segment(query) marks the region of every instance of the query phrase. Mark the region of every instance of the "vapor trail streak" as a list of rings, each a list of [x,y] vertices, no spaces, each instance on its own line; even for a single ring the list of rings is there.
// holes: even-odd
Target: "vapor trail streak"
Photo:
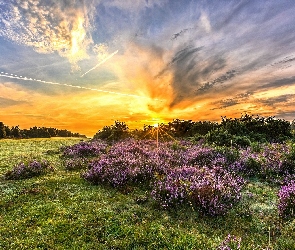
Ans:
[[[80,76],[82,77],[99,66],[108,60],[116,54],[118,53],[118,50],[116,51],[107,57],[92,68]]]
[[[114,94],[124,96],[134,97],[139,98],[149,99],[151,98],[143,96],[131,94],[127,94],[116,92],[104,90],[97,89],[93,88],[89,88],[81,86],[76,85],[66,84],[54,82],[47,81],[36,79],[19,76],[13,74],[9,75],[8,73],[1,72],[0,75],[0,77],[4,77],[13,79],[17,79],[27,81],[32,81],[39,82],[52,85],[66,86],[67,87],[76,88],[94,91],[106,93],[110,94]],[[155,100],[159,100],[157,99],[152,99]]]

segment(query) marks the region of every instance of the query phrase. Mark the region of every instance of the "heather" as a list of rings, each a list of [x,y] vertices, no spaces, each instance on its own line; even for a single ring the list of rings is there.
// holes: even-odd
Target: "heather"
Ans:
[[[5,173],[4,178],[8,180],[14,180],[30,178],[37,176],[48,173],[49,172],[54,171],[54,169],[50,164],[49,162],[42,160],[44,161],[38,161],[34,159],[26,163],[22,162],[18,163],[13,169]]]
[[[258,147],[248,147],[239,151],[240,155],[238,159],[229,166],[229,168],[246,176],[251,177],[255,177],[255,176],[270,182],[275,182],[282,183],[283,179],[290,175],[294,174],[295,168],[293,156],[293,147],[286,144],[273,143],[271,144],[263,144]]]
[[[224,214],[238,202],[241,196],[241,190],[244,182],[242,178],[234,175],[219,167],[211,167],[211,170],[207,167],[191,167],[183,166],[169,171],[168,170],[165,176],[157,176],[157,179],[154,184],[152,192],[152,197],[156,200],[165,208],[178,203],[189,203],[203,214],[212,215],[220,215]]]
[[[281,187],[279,191],[278,196],[279,201],[278,204],[279,215],[285,218],[294,218],[295,200],[295,180],[293,179]]]
[[[283,143],[252,143],[247,147],[213,145],[205,141],[174,140],[170,141],[160,140],[158,149],[155,140],[143,140],[127,139],[116,141],[69,139],[54,138],[54,139],[0,140],[0,249],[252,249],[295,249],[295,226],[292,214],[294,187],[293,182],[294,142],[290,141]],[[34,160],[39,163],[46,162],[55,169],[31,178],[8,180],[3,176],[21,162],[28,164]]]
[[[108,144],[103,141],[97,140],[96,141],[90,142],[86,142],[82,141],[77,144],[69,146],[65,146],[61,148],[64,157],[69,157],[67,158],[74,157],[81,157],[96,156],[100,154],[105,152],[108,145]]]

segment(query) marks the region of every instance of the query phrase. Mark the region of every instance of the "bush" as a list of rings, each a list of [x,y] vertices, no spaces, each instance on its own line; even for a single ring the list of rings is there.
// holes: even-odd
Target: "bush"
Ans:
[[[151,193],[153,199],[159,203],[163,208],[167,208],[172,207],[180,203],[187,201],[189,189],[189,187],[194,178],[198,176],[198,168],[184,166],[180,168],[171,169],[164,175],[156,173],[155,176],[155,181],[153,184],[153,189]]]
[[[238,136],[234,135],[232,138],[232,142],[231,144],[235,146],[239,146],[244,148],[250,146],[251,144],[251,143],[250,139],[246,136]]]
[[[295,181],[293,180],[286,185],[282,186],[278,193],[279,202],[278,203],[278,207],[279,215],[284,218],[289,218],[294,217],[295,203]]]
[[[272,182],[281,182],[287,175],[292,174],[294,170],[292,166],[292,161],[287,157],[290,157],[290,147],[285,144],[272,143],[261,146],[259,150],[255,147],[253,148],[249,147],[240,151],[240,158],[229,166],[229,169],[235,172],[240,173],[246,176],[251,177],[255,176],[266,180]]]
[[[47,161],[43,161],[39,162],[36,160],[34,160],[27,163],[22,162],[15,166],[12,170],[5,173],[4,178],[8,180],[14,180],[31,178],[35,176],[39,176],[47,173],[48,172],[54,171],[54,169]]]
[[[285,174],[286,175],[291,175],[295,174],[295,144],[292,144],[289,151],[286,151],[285,150],[283,159],[281,172]]]
[[[205,137],[207,142],[214,144],[218,146],[231,146],[232,137],[231,133],[230,135],[227,130],[222,128],[219,128],[209,132]]]
[[[103,141],[99,140],[94,140],[96,141],[85,142],[81,142],[72,146],[67,146],[62,148],[63,156],[66,157],[81,157],[96,156],[106,152],[106,147],[107,149],[108,144]]]
[[[238,202],[241,196],[241,191],[244,181],[239,177],[230,173],[219,167],[211,167],[211,169],[204,167],[200,168],[188,166],[183,166],[181,167],[169,170],[165,176],[158,176],[153,186],[152,197],[164,208],[172,207],[180,203],[188,203],[192,205],[202,213],[210,215],[224,215],[232,206]]]
[[[179,203],[191,204],[204,214],[217,215],[226,213],[240,198],[240,193],[243,183],[242,178],[233,173],[226,171],[225,167],[228,161],[222,153],[212,148],[181,142],[177,143],[173,142],[160,143],[158,149],[154,141],[144,140],[139,141],[133,140],[126,140],[114,144],[109,150],[107,154],[103,154],[99,159],[94,160],[90,163],[86,172],[80,176],[86,180],[94,184],[106,184],[118,188],[122,188],[128,185],[146,184],[150,185],[152,190],[151,195],[161,206],[165,208],[172,207]],[[71,168],[75,163],[70,162]],[[76,165],[80,166],[79,161]]]
[[[235,148],[231,148],[223,146],[221,147],[215,147],[216,152],[217,152],[226,159],[226,168],[229,164],[230,165],[239,160],[240,156],[240,152],[239,149]]]
[[[102,156],[101,158],[90,163],[88,171],[82,174],[82,177],[86,180],[95,184],[102,184],[102,183],[110,185],[114,187],[122,187],[128,184],[139,182],[144,182],[152,177],[154,168],[157,163],[155,162],[156,157],[154,148],[150,141],[144,141],[127,140],[114,144],[110,149],[108,153]]]

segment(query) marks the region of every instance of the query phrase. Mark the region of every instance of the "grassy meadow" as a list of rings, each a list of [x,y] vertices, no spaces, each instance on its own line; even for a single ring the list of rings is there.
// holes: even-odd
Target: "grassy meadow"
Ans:
[[[65,169],[65,163],[60,148],[78,143],[82,139],[68,138],[0,140],[0,249],[226,249],[221,247],[222,242],[226,240],[228,236],[240,238],[240,249],[295,249],[295,219],[283,220],[278,216],[277,205],[277,193],[280,187],[254,178],[248,181],[242,191],[242,200],[224,216],[204,216],[200,214],[191,207],[185,205],[166,210],[159,207],[150,197],[150,190],[144,186],[137,186],[122,190],[100,185],[93,185],[80,177],[80,170],[69,171]],[[20,180],[7,180],[2,177],[7,171],[12,169],[16,164],[27,159],[46,159],[56,170],[41,176]],[[232,239],[231,249],[238,249],[237,243]]]

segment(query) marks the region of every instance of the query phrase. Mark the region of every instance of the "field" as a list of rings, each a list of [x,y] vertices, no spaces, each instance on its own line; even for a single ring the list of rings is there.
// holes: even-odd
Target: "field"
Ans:
[[[51,139],[0,140],[0,177],[3,175],[21,161],[25,161],[29,159],[39,159],[46,160],[56,169],[44,175],[18,180],[7,180],[1,177],[0,187],[0,249],[250,249],[295,249],[295,222],[294,217],[286,220],[280,217],[277,210],[279,185],[255,177],[249,178],[243,186],[241,200],[223,215],[210,216],[201,213],[192,206],[181,204],[165,209],[155,202],[151,197],[151,189],[144,184],[127,186],[123,188],[115,188],[108,185],[95,185],[81,177],[81,169],[69,171],[65,168],[66,160],[60,148],[79,143],[81,139],[68,139],[57,138]]]

